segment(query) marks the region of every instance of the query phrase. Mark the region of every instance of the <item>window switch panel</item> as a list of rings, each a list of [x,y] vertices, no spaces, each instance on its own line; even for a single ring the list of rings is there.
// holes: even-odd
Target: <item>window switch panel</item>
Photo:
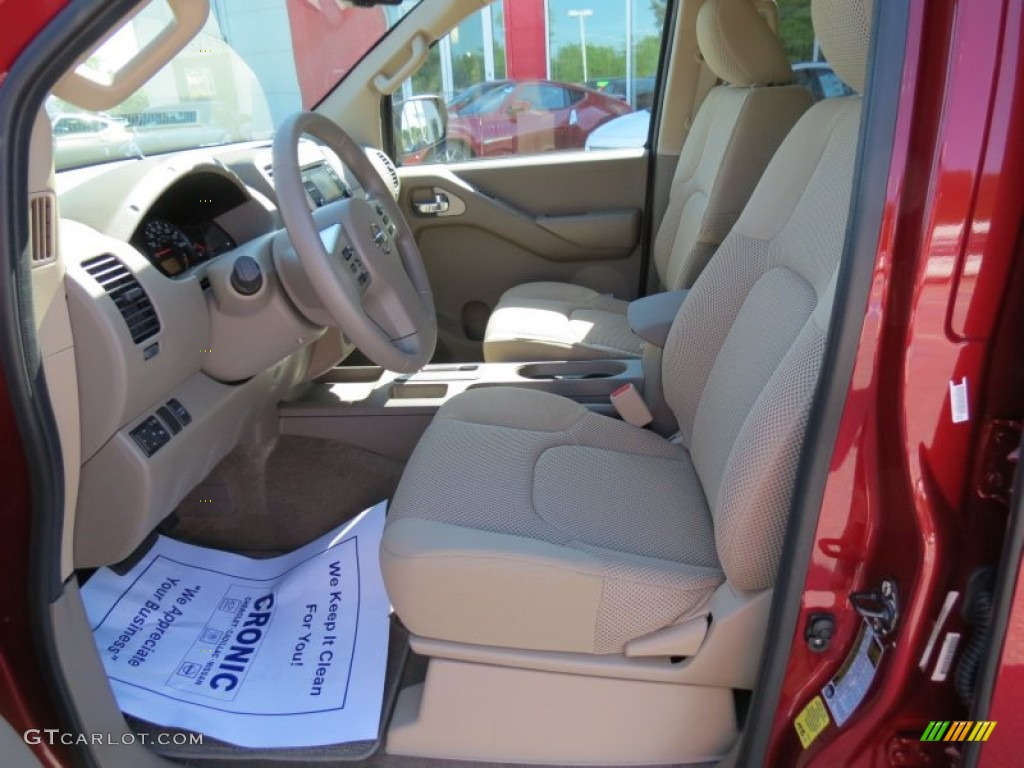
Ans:
[[[151,457],[171,439],[171,435],[156,416],[150,416],[131,431],[130,435],[146,456]]]

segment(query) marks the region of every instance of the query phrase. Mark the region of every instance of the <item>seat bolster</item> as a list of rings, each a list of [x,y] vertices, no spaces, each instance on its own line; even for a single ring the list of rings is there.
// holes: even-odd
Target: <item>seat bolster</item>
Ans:
[[[520,301],[539,302],[555,302],[563,304],[569,307],[588,307],[602,295],[586,287],[569,283],[550,281],[540,281],[518,285],[509,289],[502,295],[498,306]]]
[[[519,387],[489,387],[478,389],[471,389],[450,400],[438,413],[436,420],[448,419],[472,423],[540,432],[562,432],[568,430],[592,413],[579,403],[551,393]]]
[[[551,362],[637,358],[640,354],[604,346],[596,347],[570,341],[521,337],[507,338],[487,336],[484,345],[484,358],[487,363],[538,362]]]
[[[513,287],[504,293],[489,319],[484,340],[484,357],[487,362],[520,362],[524,361],[600,359],[638,357],[642,350],[642,342],[630,331],[626,317],[628,303],[581,286],[564,283],[538,282]]]
[[[381,547],[381,567],[395,610],[413,634],[440,639],[524,649],[594,653],[595,629],[600,609],[604,580],[600,560],[587,552],[532,539],[483,531],[411,517],[388,522]]]

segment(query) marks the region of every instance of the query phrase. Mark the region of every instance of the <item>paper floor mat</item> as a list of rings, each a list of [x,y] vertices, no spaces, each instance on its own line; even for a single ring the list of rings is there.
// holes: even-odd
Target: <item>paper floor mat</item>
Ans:
[[[162,537],[132,569],[122,576],[100,568],[83,588],[82,595],[97,646],[119,706],[126,713],[158,725],[201,733],[242,747],[265,748],[307,747],[378,738],[387,654],[390,609],[379,568],[378,551],[387,503],[381,503],[334,531],[287,555],[261,560],[188,545]]]

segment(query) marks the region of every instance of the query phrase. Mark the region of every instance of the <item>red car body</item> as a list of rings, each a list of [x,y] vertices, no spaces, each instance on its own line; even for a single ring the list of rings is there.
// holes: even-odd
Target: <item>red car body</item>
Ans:
[[[929,720],[968,720],[970,715],[948,686],[932,685],[917,664],[945,596],[980,565],[998,562],[1012,507],[1006,503],[1010,482],[987,461],[1000,429],[1020,420],[1022,292],[1024,281],[1019,240],[1024,201],[1024,0],[992,0],[982,5],[911,0],[905,59],[882,224],[866,306],[851,309],[864,314],[849,391],[841,414],[786,669],[767,740],[767,766],[918,766],[955,764],[963,745],[919,741]],[[29,475],[6,382],[20,372],[0,371],[0,433],[3,437],[0,557],[6,576],[0,598],[0,713],[17,729],[58,727],[57,706],[42,686],[44,661],[34,637],[29,586],[31,507]],[[849,594],[873,587],[887,575],[900,582],[902,609],[896,642],[887,650],[868,698],[842,730],[831,725],[805,750],[797,739],[793,719],[838,669],[851,649],[859,620],[850,605]],[[977,756],[983,768],[1021,764],[1016,738],[1024,723],[1024,562],[1010,563],[1018,577],[1004,636],[996,639],[998,672],[985,717],[999,724]],[[67,2],[42,0],[32,3],[5,3],[0,10],[0,89],[14,60]],[[836,632],[826,652],[812,653],[803,639],[809,614],[824,611],[836,616]],[[500,141],[485,144],[483,125],[498,138],[504,114],[471,130],[467,118],[453,115],[451,136],[464,135],[484,155],[499,154]],[[952,423],[949,384],[969,381],[970,421]],[[31,747],[45,765],[68,765],[70,756],[43,742]],[[578,130],[556,133],[564,147],[586,128],[581,113]],[[963,627],[955,614],[951,626]]]
[[[468,157],[492,157],[564,149],[583,148],[587,135],[604,122],[632,111],[624,102],[588,88],[545,80],[511,81],[487,91],[465,105],[450,111],[448,123],[447,144],[450,159],[457,159],[452,156],[452,148],[458,146],[468,149]]]
[[[933,683],[918,664],[948,591],[960,590],[977,567],[998,562],[1006,527],[1007,504],[986,488],[989,452],[1005,419],[1020,419],[1020,300],[1022,284],[1019,236],[1024,205],[1024,98],[1024,32],[1020,0],[989,3],[985,13],[974,13],[965,5],[911,2],[901,95],[881,233],[851,385],[832,459],[788,669],[773,728],[772,765],[948,765],[950,744],[919,741],[929,721],[971,719],[950,688]],[[809,750],[802,750],[792,724],[794,716],[836,671],[850,649],[859,622],[847,596],[875,586],[886,575],[903,584],[901,630],[863,709],[841,732],[831,727]],[[980,748],[980,766],[1021,764],[1014,736],[1020,732],[1024,710],[1023,676],[1024,597],[1018,580],[1012,620],[1005,638],[996,696],[986,720],[998,721],[993,737]],[[810,612],[831,611],[839,618],[834,645],[824,654],[811,653],[802,636]],[[950,383],[968,380],[971,420],[955,424],[951,418]],[[1013,467],[1008,476],[996,480],[1008,499]],[[946,628],[964,630],[957,610]]]

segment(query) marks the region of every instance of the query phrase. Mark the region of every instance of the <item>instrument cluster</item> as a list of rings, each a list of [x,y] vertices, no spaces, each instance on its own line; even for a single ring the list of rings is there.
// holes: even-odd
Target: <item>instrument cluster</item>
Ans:
[[[217,223],[217,219],[249,200],[243,186],[223,174],[199,171],[181,177],[156,200],[142,218],[130,242],[146,255],[153,265],[166,276],[174,278],[185,274],[195,267],[227,251],[234,249],[237,245],[225,229]]]
[[[165,218],[157,216],[146,217],[139,228],[136,244],[162,273],[170,277],[175,277],[212,258],[235,247],[235,243],[227,233],[213,221],[200,222],[183,227]]]

